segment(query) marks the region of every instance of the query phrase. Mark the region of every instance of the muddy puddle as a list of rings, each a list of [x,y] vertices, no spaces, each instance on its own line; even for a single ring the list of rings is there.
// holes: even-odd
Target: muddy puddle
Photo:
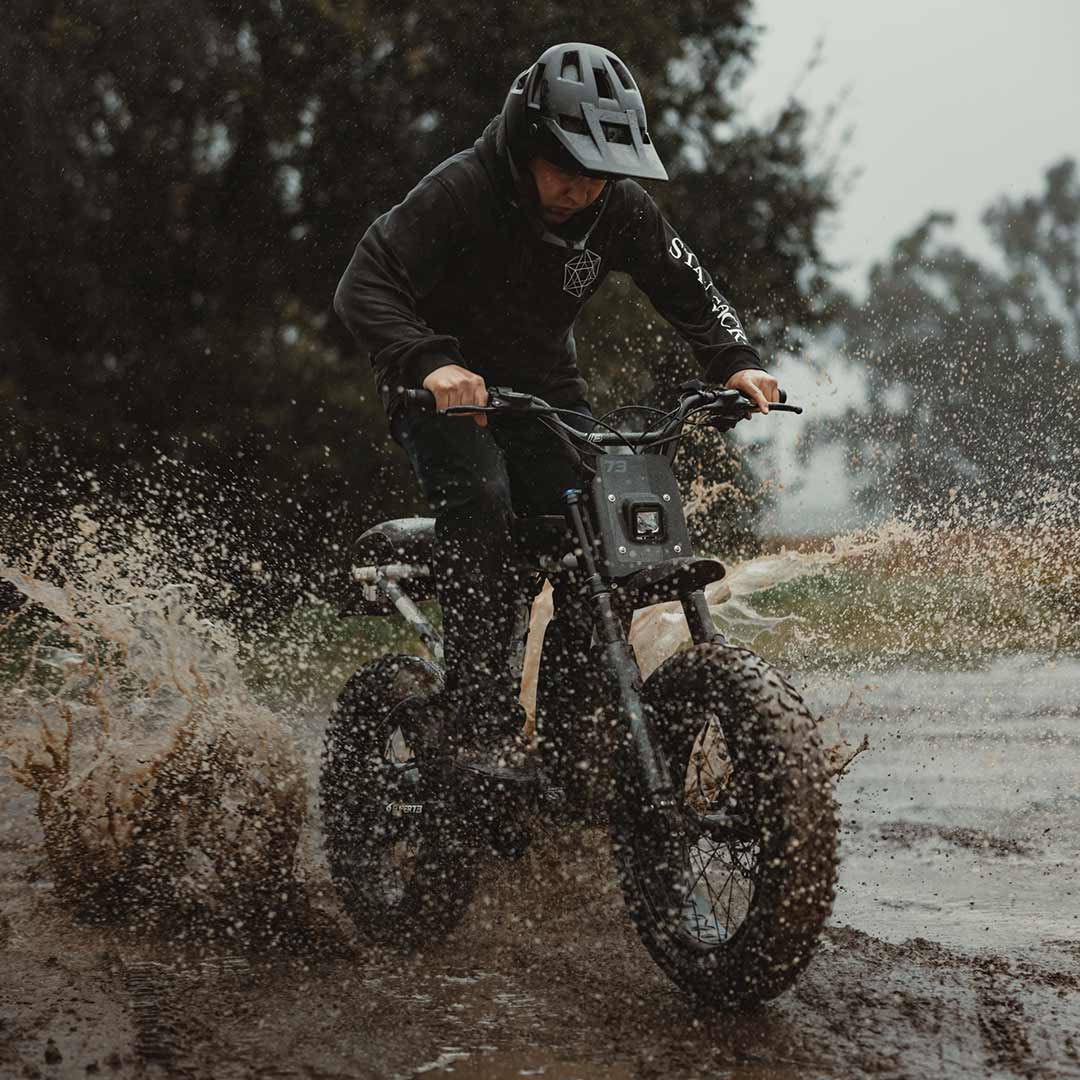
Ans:
[[[806,696],[824,710],[846,705],[845,723],[872,742],[839,786],[844,820],[842,878],[831,926],[810,969],[785,997],[751,1013],[716,1016],[691,1007],[645,956],[626,920],[601,834],[543,835],[522,862],[492,865],[473,909],[457,932],[410,959],[357,946],[317,871],[307,881],[327,920],[320,933],[291,948],[232,948],[218,940],[199,946],[165,947],[157,937],[79,921],[56,895],[30,795],[7,779],[3,783],[0,1020],[0,1076],[412,1077],[513,1078],[729,1077],[734,1080],[862,1076],[1080,1076],[1080,929],[1077,925],[1080,748],[1073,697],[1080,666],[1027,656],[1000,662],[982,672],[938,673],[908,670],[861,680],[856,703],[847,701],[852,683],[833,677],[804,678]]]
[[[844,867],[833,919],[893,941],[919,936],[951,946],[1021,950],[1049,940],[1080,941],[1080,702],[1080,662],[1022,656],[1000,661],[984,671],[952,673],[902,671],[863,679],[858,702],[847,709],[846,722],[867,735],[874,750],[857,758],[840,788],[844,814]],[[824,710],[836,707],[849,692],[849,681],[811,679],[806,695]]]
[[[1080,1077],[1080,661],[1046,651],[990,656],[964,670],[914,663],[790,665],[806,699],[854,744],[869,742],[837,786],[843,820],[840,886],[831,922],[814,961],[792,990],[764,1008],[730,1015],[702,1011],[681,995],[646,956],[625,915],[602,832],[538,830],[532,850],[518,862],[491,863],[463,925],[409,957],[360,945],[336,900],[322,859],[313,792],[327,693],[269,702],[246,686],[242,649],[227,627],[200,620],[192,602],[178,603],[169,560],[149,550],[146,575],[110,592],[89,579],[37,599],[74,628],[68,642],[38,638],[40,674],[4,687],[2,737],[15,769],[0,769],[0,1077],[439,1077],[491,1080],[529,1076],[584,1080],[667,1077],[785,1080],[794,1077]],[[789,626],[789,619],[757,610],[753,592],[842,563],[835,552],[743,567],[730,581],[728,620],[748,634]]]

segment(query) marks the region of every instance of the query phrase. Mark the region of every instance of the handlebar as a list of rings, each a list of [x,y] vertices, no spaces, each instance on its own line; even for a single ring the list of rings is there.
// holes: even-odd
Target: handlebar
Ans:
[[[682,385],[678,407],[662,416],[661,425],[641,431],[620,431],[607,424],[604,419],[553,406],[540,398],[504,387],[488,387],[489,402],[486,406],[470,405],[452,406],[441,413],[447,416],[461,416],[485,413],[528,415],[542,417],[576,440],[594,447],[614,446],[647,447],[679,439],[682,428],[691,415],[706,414],[711,425],[724,430],[751,416],[756,407],[736,389],[711,389],[698,381]],[[420,388],[402,388],[398,394],[406,406],[426,411],[435,410],[435,397],[430,391]],[[802,407],[787,403],[787,393],[781,389],[779,402],[770,403],[770,411],[802,413]],[[589,422],[593,430],[587,434],[561,420],[559,414],[577,416]]]
[[[436,399],[432,392],[422,388],[401,388],[400,397],[405,403],[421,410],[432,411],[436,406]],[[454,415],[477,412],[499,412],[514,411],[504,403],[496,406],[456,406],[444,411],[446,415]],[[779,389],[779,402],[770,404],[770,410],[783,411],[801,414],[803,411],[802,407],[787,404],[787,394],[785,390]],[[491,388],[505,395],[521,396],[512,391]],[[538,398],[532,398],[535,402],[544,407],[547,403]]]

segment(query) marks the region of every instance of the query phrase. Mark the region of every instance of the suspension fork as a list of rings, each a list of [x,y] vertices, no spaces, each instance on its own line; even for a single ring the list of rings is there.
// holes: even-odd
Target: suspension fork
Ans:
[[[691,637],[695,644],[710,642],[725,643],[726,639],[716,627],[710,612],[704,590],[699,589],[680,597],[681,603]]]
[[[564,495],[567,517],[572,528],[585,570],[586,583],[596,616],[596,624],[603,646],[608,669],[614,679],[620,720],[630,735],[644,784],[654,806],[667,808],[675,806],[672,783],[666,760],[656,752],[650,728],[641,700],[641,676],[634,654],[612,602],[610,588],[598,572],[594,552],[595,539],[587,517],[582,510],[582,492],[570,489]]]

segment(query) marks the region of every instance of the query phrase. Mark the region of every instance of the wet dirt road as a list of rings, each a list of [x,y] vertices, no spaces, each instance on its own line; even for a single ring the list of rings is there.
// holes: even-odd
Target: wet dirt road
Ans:
[[[246,951],[217,944],[178,952],[113,928],[79,925],[53,896],[30,797],[4,777],[0,792],[0,1077],[160,1076],[279,1077],[723,1077],[753,1080],[794,1077],[1080,1077],[1080,663],[1023,658],[998,663],[985,673],[919,673],[799,679],[810,702],[826,712],[841,707],[848,737],[869,736],[871,746],[839,786],[844,822],[841,886],[830,928],[812,965],[790,993],[754,1013],[717,1015],[696,1011],[653,966],[628,925],[598,833],[543,839],[522,863],[494,866],[466,922],[452,937],[412,960],[358,949],[338,926],[317,865],[309,886],[325,917],[313,950]]]

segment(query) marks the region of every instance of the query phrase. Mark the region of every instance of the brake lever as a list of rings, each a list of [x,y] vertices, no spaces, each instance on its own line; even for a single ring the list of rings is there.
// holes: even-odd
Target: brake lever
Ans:
[[[455,406],[451,406],[439,412],[439,415],[446,416],[466,416],[481,413],[493,413],[502,410],[490,405],[486,406],[470,405],[459,405]]]
[[[478,413],[514,413],[545,414],[555,411],[532,395],[514,391],[500,387],[488,387],[488,404],[484,406],[474,405],[449,406],[441,415],[452,416],[470,415]]]
[[[749,419],[753,412],[753,405],[744,397],[741,401],[730,403],[737,408],[741,408],[741,415],[727,415],[719,414],[710,416],[706,422],[708,426],[720,431],[731,431],[738,422]]]
[[[504,387],[488,387],[489,402],[492,402],[507,410],[530,411],[537,401],[533,395],[515,391]]]
[[[731,402],[729,407],[739,411],[742,415],[718,415],[710,417],[707,422],[709,426],[721,431],[732,430],[738,422],[749,419],[756,412],[756,407],[750,399],[739,393],[737,400]],[[769,412],[777,411],[798,414],[802,414],[803,410],[801,406],[787,404],[787,393],[783,390],[779,391],[780,400],[769,404]]]

